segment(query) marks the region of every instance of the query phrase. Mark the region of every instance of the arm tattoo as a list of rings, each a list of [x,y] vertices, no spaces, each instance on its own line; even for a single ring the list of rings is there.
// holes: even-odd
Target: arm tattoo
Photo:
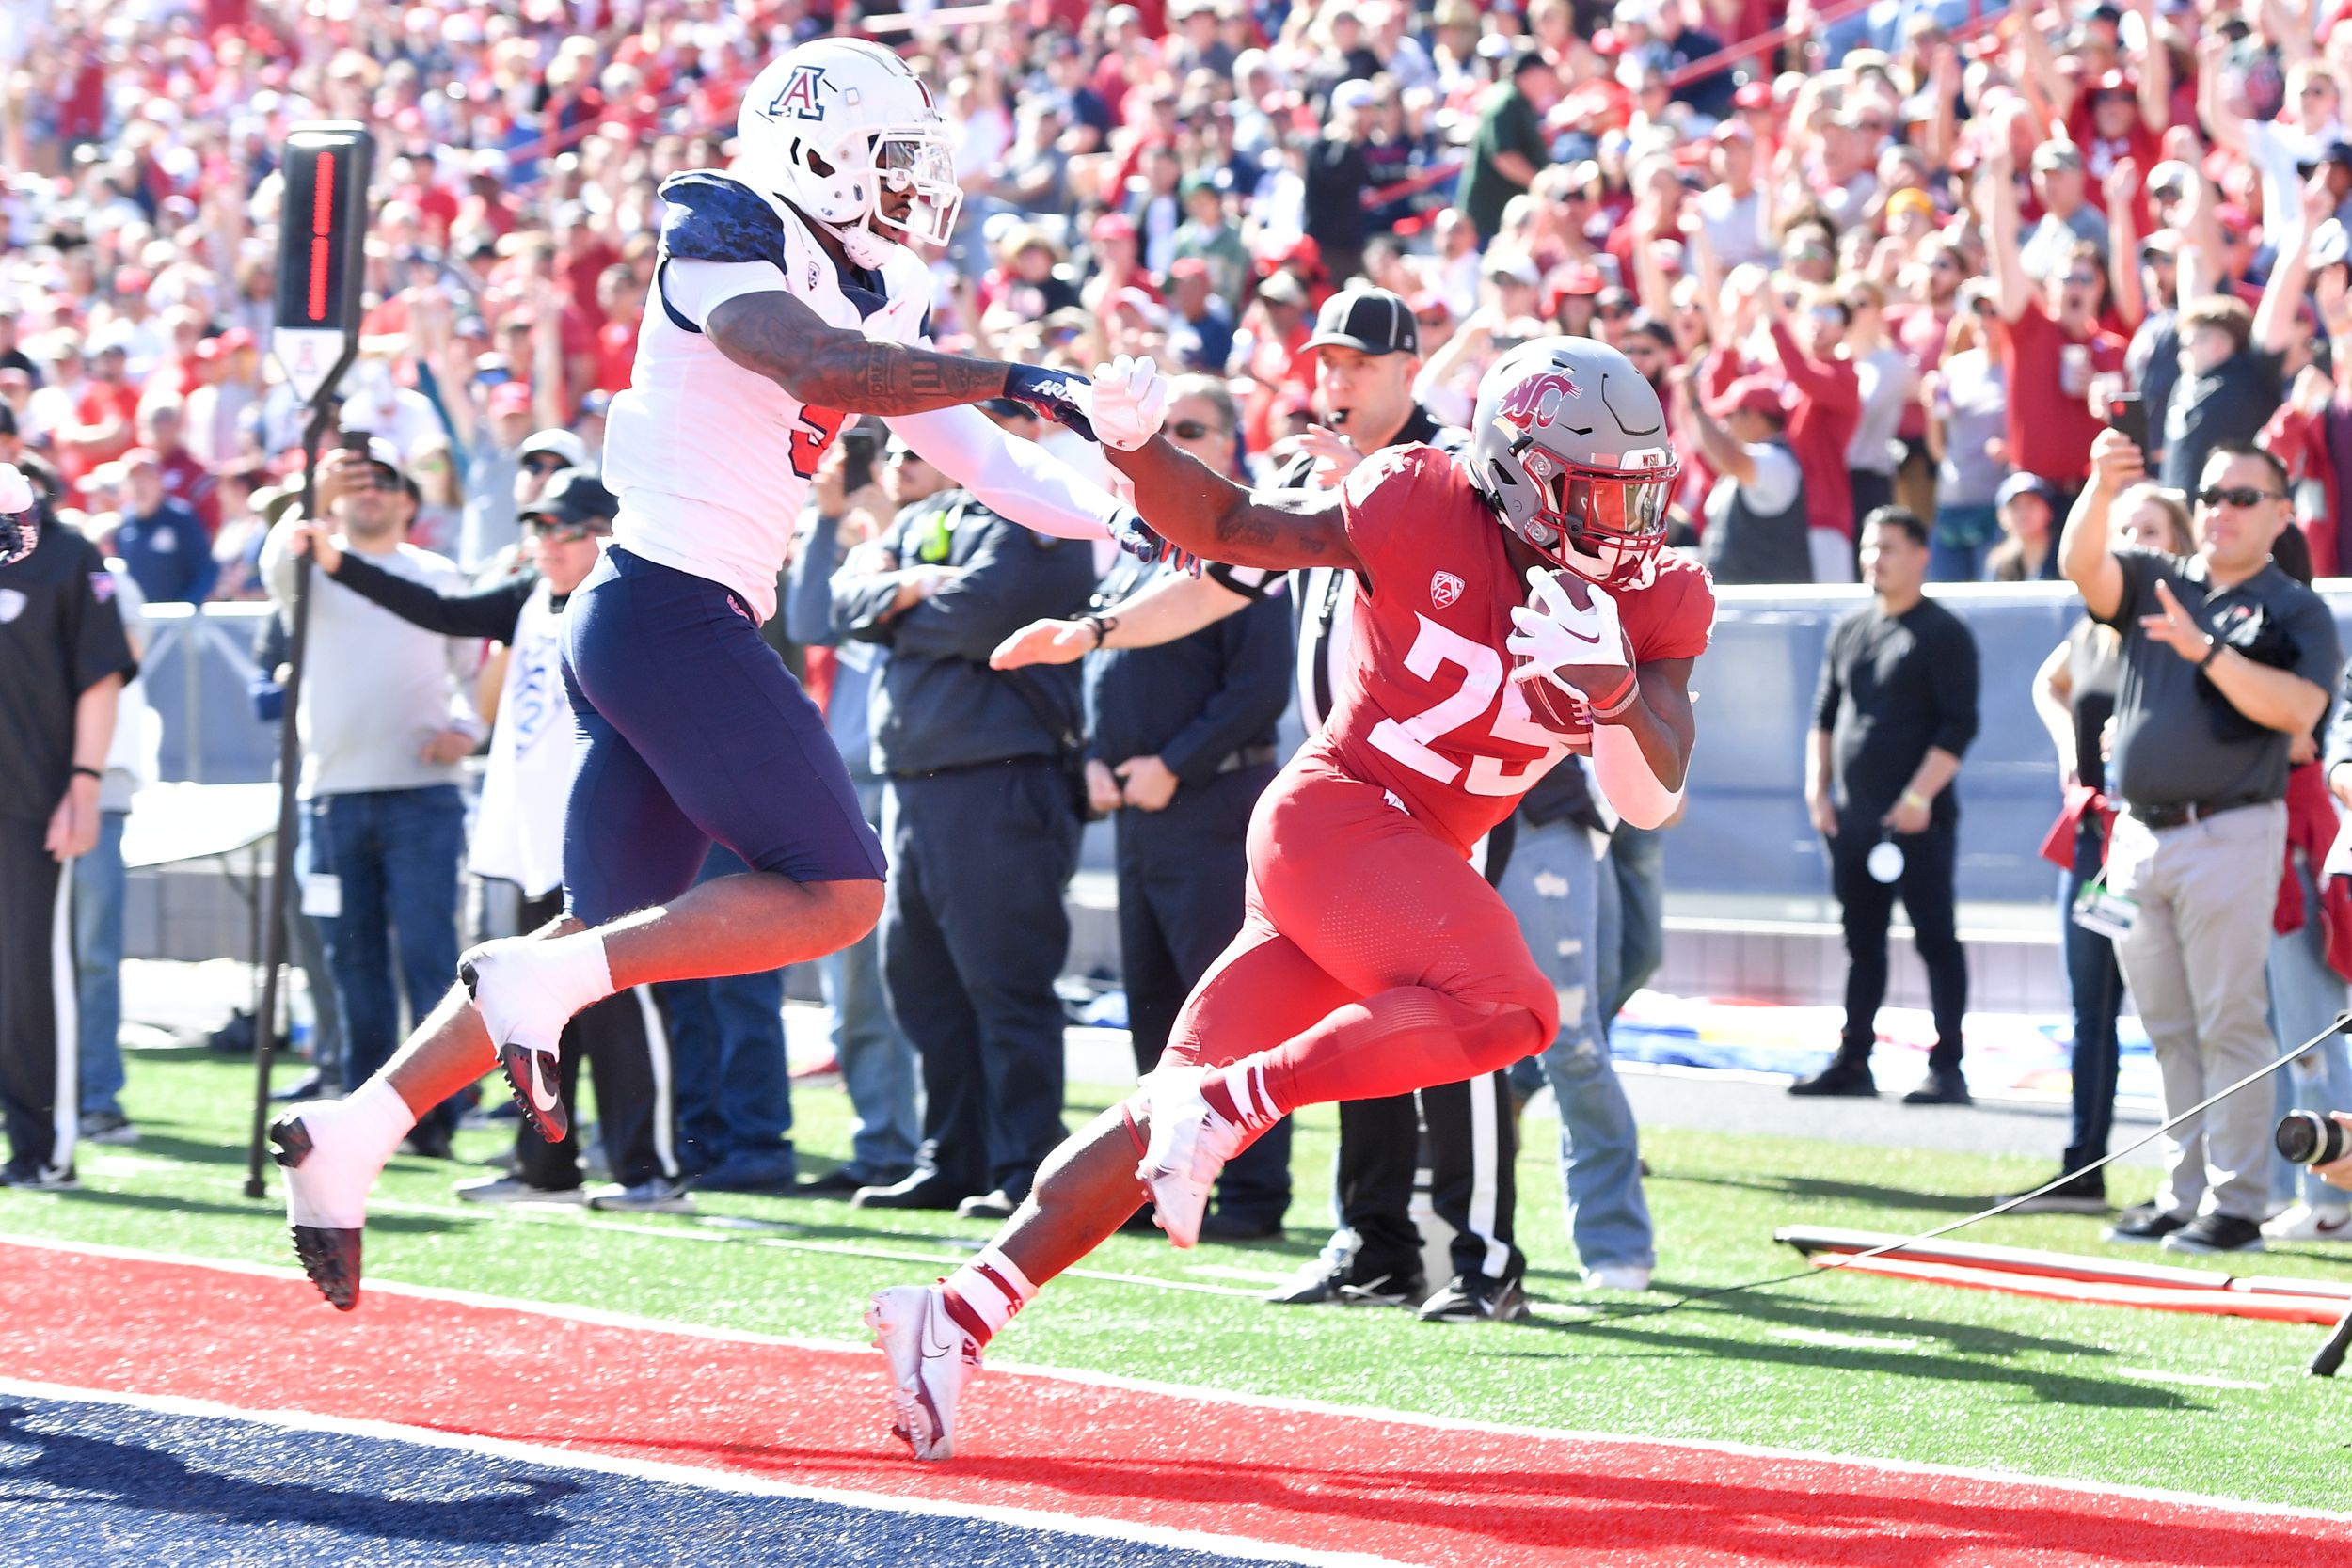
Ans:
[[[1002,392],[1008,367],[1002,363],[939,354],[929,350],[869,341],[854,332],[823,325],[804,305],[771,291],[728,301],[713,312],[708,326],[713,342],[732,360],[778,383],[807,404],[852,412],[887,415],[919,413],[985,399]]]

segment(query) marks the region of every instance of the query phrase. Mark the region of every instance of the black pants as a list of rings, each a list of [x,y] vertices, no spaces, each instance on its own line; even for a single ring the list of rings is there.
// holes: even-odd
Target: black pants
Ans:
[[[1507,1072],[1498,1072],[1399,1097],[1341,1103],[1338,1200],[1343,1225],[1358,1236],[1356,1275],[1366,1279],[1387,1273],[1408,1276],[1422,1271],[1421,1237],[1408,1213],[1422,1147],[1422,1123],[1426,1122],[1433,1209],[1456,1230],[1451,1254],[1454,1271],[1507,1279],[1524,1272],[1524,1257],[1513,1243],[1515,1142]]]
[[[1069,924],[1062,893],[1076,865],[1081,830],[1067,778],[1057,759],[1038,758],[891,781],[883,816],[892,863],[879,937],[889,1010],[919,1054],[925,1100],[918,1168],[936,1173],[952,1187],[975,1194],[999,1188],[1017,1200],[1027,1194],[1038,1165],[1063,1138],[1064,1016],[1053,985],[1068,954]]]
[[[1853,538],[1858,542],[1864,522],[1871,512],[1893,503],[1895,499],[1895,480],[1893,474],[1860,468],[1851,468],[1849,472],[1853,525]]]
[[[586,1057],[596,1091],[600,1139],[614,1179],[627,1186],[678,1174],[668,1037],[648,987],[638,987],[606,998],[574,1016],[561,1036],[562,1097],[567,1110],[576,1103],[581,1060]],[[534,1187],[554,1191],[577,1188],[581,1182],[576,1132],[568,1132],[562,1144],[549,1145],[524,1117],[518,1126],[515,1155],[516,1174]],[[525,898],[520,905],[519,928],[532,931],[563,912],[561,890],[537,899]]]
[[[1216,776],[1200,786],[1182,788],[1168,808],[1156,814],[1123,808],[1115,818],[1121,975],[1127,1000],[1132,1044],[1139,1073],[1155,1069],[1184,1000],[1239,929],[1244,912],[1247,828],[1255,800],[1277,772],[1271,764]],[[1279,1226],[1290,1201],[1291,1122],[1285,1117],[1226,1166],[1217,1184],[1217,1210],[1240,1219]]]
[[[1846,990],[1846,1022],[1839,1055],[1850,1061],[1867,1060],[1876,1038],[1876,1015],[1884,998],[1888,970],[1887,936],[1895,899],[1899,896],[1915,931],[1915,946],[1927,972],[1936,1039],[1930,1057],[1931,1068],[1958,1068],[1962,1058],[1962,1024],[1966,1006],[1967,974],[1964,953],[1957,937],[1954,883],[1957,822],[1933,821],[1925,832],[1893,839],[1903,854],[1903,870],[1894,884],[1882,884],[1869,876],[1865,861],[1882,836],[1875,823],[1844,820],[1829,847],[1835,893],[1839,901],[1849,968]]]
[[[46,820],[0,816],[0,1122],[6,1126],[8,1168],[22,1173],[71,1170],[78,1124],[78,1020],[70,874],[45,850]]]

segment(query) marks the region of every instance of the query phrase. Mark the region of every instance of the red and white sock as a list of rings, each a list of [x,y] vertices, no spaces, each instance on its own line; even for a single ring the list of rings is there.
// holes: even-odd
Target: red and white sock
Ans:
[[[1212,1071],[1203,1078],[1200,1093],[1212,1109],[1230,1123],[1254,1132],[1263,1130],[1287,1113],[1288,1108],[1278,1105],[1267,1085],[1265,1064],[1254,1056]]]
[[[944,1304],[950,1317],[981,1346],[985,1346],[998,1330],[1038,1294],[1038,1289],[1003,1252],[992,1244],[949,1275],[942,1286]]]

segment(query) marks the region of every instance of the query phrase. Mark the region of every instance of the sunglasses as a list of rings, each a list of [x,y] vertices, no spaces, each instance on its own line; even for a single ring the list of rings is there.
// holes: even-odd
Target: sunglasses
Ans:
[[[2207,487],[2197,491],[2195,498],[2200,504],[2209,508],[2227,506],[2242,509],[2252,508],[2266,500],[2280,500],[2286,499],[2282,493],[2270,492],[2251,486],[2233,486],[2229,487]]]
[[[1617,302],[1597,306],[1597,313],[1607,320],[1618,320],[1628,318],[1635,313],[1635,307],[1629,303]]]
[[[1167,428],[1173,436],[1181,440],[1200,440],[1214,435],[1222,436],[1225,433],[1221,427],[1199,420],[1177,420],[1169,423]]]
[[[553,543],[574,543],[602,534],[605,531],[584,523],[568,523],[535,517],[523,522],[522,531],[530,536]]]
[[[548,475],[563,471],[571,466],[562,457],[549,454],[537,454],[524,460],[522,467],[528,471],[536,475]]]

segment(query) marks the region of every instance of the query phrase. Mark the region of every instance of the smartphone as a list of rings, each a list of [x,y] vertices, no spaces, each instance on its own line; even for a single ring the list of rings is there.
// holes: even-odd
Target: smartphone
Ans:
[[[2123,435],[2144,451],[2148,437],[2146,409],[2141,395],[2137,393],[2116,393],[2106,399],[2106,425]]]
[[[845,454],[844,485],[846,492],[855,492],[871,483],[874,466],[881,445],[878,432],[862,419],[843,431],[841,437]]]

